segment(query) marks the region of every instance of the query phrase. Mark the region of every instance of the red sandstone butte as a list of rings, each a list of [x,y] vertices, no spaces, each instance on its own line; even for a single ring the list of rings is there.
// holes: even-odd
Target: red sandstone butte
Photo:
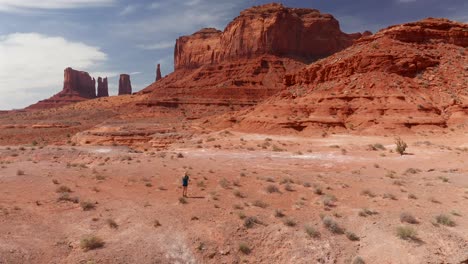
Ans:
[[[132,94],[132,88],[130,79],[130,75],[126,74],[122,74],[120,75],[119,84],[119,88],[118,95]]]
[[[224,31],[211,28],[205,28],[189,36],[180,37],[176,42],[174,54],[174,63],[175,72],[160,81],[156,82],[144,89],[142,93],[153,93],[148,101],[149,105],[160,104],[177,105],[185,103],[192,104],[254,104],[280,91],[283,87],[283,78],[285,74],[291,73],[304,67],[306,62],[330,55],[351,45],[355,39],[362,37],[360,33],[346,34],[341,31],[337,20],[328,14],[323,14],[314,9],[287,8],[280,4],[269,4],[250,8],[244,11],[228,25]]]
[[[108,89],[108,84],[107,77],[105,78],[98,77],[98,84],[97,93],[98,91],[97,97],[107,97],[109,96]]]
[[[331,14],[323,14],[314,9],[288,8],[280,4],[273,3],[261,6],[253,7],[245,10],[226,27],[223,32],[212,28],[203,29],[190,36],[183,36],[176,41],[175,54],[175,69],[190,68],[196,68],[204,65],[244,58],[252,58],[262,55],[267,54],[296,59],[301,61],[308,62],[328,56],[351,45],[355,39],[360,38],[363,34],[345,34],[340,29],[339,23]]]
[[[155,81],[158,81],[162,79],[161,71],[160,66],[160,64],[157,64],[156,77]]]
[[[79,102],[84,100],[96,98],[96,94],[95,81],[87,72],[75,70],[69,67],[64,70],[64,82],[62,91],[56,94],[50,98],[39,102],[26,108],[29,109],[43,109],[56,107],[72,103]]]

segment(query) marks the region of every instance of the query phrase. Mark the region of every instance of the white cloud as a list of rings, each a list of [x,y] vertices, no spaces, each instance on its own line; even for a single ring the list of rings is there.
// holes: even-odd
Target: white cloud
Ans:
[[[9,12],[15,12],[34,9],[60,9],[81,8],[85,7],[108,6],[114,4],[116,0],[39,0],[0,0],[0,11]]]
[[[134,13],[134,12],[138,10],[139,6],[137,5],[128,5],[118,14],[122,16],[123,16]]]
[[[170,48],[174,48],[175,44],[175,41],[162,41],[164,42],[159,42],[154,44],[138,45],[136,46],[139,48],[147,50],[158,50]]]
[[[67,67],[72,67],[79,70],[90,71],[97,70],[101,63],[107,60],[107,55],[97,47],[90,46],[79,42],[72,42],[60,37],[54,37],[43,35],[36,33],[14,33],[7,35],[0,35],[0,95],[0,109],[20,108],[36,102],[36,101],[47,98],[61,90],[63,82],[63,70]],[[113,73],[107,73],[101,72],[102,76],[110,75]]]

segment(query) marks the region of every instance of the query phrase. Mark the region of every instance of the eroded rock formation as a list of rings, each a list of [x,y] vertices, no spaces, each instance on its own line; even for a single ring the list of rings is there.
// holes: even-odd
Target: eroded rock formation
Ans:
[[[40,109],[51,108],[82,101],[84,100],[96,98],[95,79],[90,76],[87,72],[82,71],[78,71],[71,68],[66,68],[64,71],[64,82],[62,91],[56,94],[50,98],[39,102],[26,108],[29,109]]]
[[[107,77],[105,78],[98,77],[97,97],[107,97],[109,96],[108,89],[108,84]]]
[[[143,93],[152,93],[148,104],[152,105],[159,104],[176,105],[184,103],[193,104],[255,104],[276,93],[283,88],[283,76],[304,67],[306,62],[332,54],[351,45],[355,39],[361,38],[362,33],[346,34],[340,30],[338,21],[328,14],[321,14],[318,10],[308,9],[287,8],[280,4],[269,4],[245,10],[222,31],[212,28],[205,28],[189,36],[180,37],[176,42],[174,54],[174,66],[176,71],[162,80],[144,89]]]
[[[156,77],[155,81],[158,81],[162,79],[161,71],[160,66],[160,64],[157,64]]]
[[[389,27],[372,36],[363,38],[351,47],[313,64],[295,73],[286,75],[284,79],[285,89],[280,93],[243,116],[235,118],[241,120],[239,128],[252,131],[265,130],[280,131],[284,129],[301,132],[314,131],[313,128],[340,130],[386,129],[390,130],[407,129],[431,129],[464,126],[468,126],[468,99],[466,66],[468,62],[466,51],[468,44],[468,25],[443,19],[427,19],[417,22]],[[274,120],[271,116],[279,117]]]
[[[130,75],[126,74],[122,74],[120,75],[119,84],[119,89],[118,93],[119,95],[132,94],[132,88],[130,79]]]
[[[355,39],[359,38],[363,35],[359,33],[351,34],[345,34],[340,30],[339,23],[332,15],[324,14],[314,9],[288,8],[276,3],[251,8],[244,11],[228,25],[223,32],[212,28],[203,29],[190,36],[180,37],[176,42],[174,58],[175,64],[175,69],[190,68],[196,68],[204,65],[245,58],[252,58],[267,54],[291,58],[307,62],[328,56],[351,45]]]

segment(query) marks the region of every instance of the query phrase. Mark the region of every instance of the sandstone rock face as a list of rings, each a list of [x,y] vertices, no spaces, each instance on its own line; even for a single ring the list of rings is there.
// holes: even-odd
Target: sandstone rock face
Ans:
[[[382,30],[376,34],[361,39],[351,47],[310,65],[294,74],[286,74],[284,81],[285,87],[282,92],[269,99],[245,115],[234,117],[241,121],[237,127],[242,130],[253,131],[263,130],[274,131],[296,131],[300,133],[314,133],[315,129],[338,131],[343,130],[375,131],[381,129],[396,131],[426,129],[437,129],[449,127],[468,127],[468,77],[467,72],[468,58],[466,52],[468,37],[468,25],[441,19],[427,19],[417,22],[395,26]],[[272,120],[271,116],[279,117]]]
[[[107,97],[109,96],[108,89],[108,84],[107,77],[102,79],[101,77],[98,77],[98,84],[97,93],[98,91],[97,97]]]
[[[87,72],[74,70],[71,68],[66,68],[64,72],[64,81],[63,92],[68,93],[77,92],[80,96],[91,99],[96,97],[96,92],[95,81]]]
[[[95,79],[90,76],[87,72],[82,71],[78,71],[71,68],[66,68],[64,71],[64,82],[62,91],[56,94],[50,98],[45,100],[40,101],[37,103],[27,107],[26,109],[43,109],[57,107],[62,106],[67,104],[79,102],[84,100],[96,98]]]
[[[158,63],[156,73],[156,77],[155,81],[158,81],[162,79],[161,71],[160,67],[160,63],[159,65]]]
[[[118,93],[119,95],[132,94],[132,88],[130,79],[130,75],[126,74],[122,74],[120,75],[119,84],[119,89]]]
[[[329,14],[322,14],[317,10],[311,9],[287,8],[280,4],[268,4],[251,8],[244,11],[228,25],[223,32],[212,28],[203,29],[190,36],[180,37],[176,42],[174,57],[175,69],[184,69],[196,68],[204,65],[245,58],[252,58],[267,54],[296,59],[307,62],[328,56],[351,45],[355,39],[361,38],[362,34],[346,34],[341,31],[337,20]]]

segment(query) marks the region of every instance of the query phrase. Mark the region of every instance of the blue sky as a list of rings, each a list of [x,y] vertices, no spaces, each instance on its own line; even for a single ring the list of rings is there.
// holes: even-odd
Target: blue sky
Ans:
[[[68,66],[90,72],[92,76],[108,76],[110,93],[115,94],[117,90],[117,76],[121,73],[130,73],[134,91],[142,90],[155,79],[155,65],[161,62],[163,75],[169,74],[173,69],[173,48],[177,37],[190,34],[204,27],[214,27],[222,29],[245,8],[271,2],[260,0],[173,0],[167,1],[145,0],[138,1],[114,0],[0,0],[0,94],[0,110],[22,108],[39,100],[47,98],[61,90],[63,79],[63,69]],[[285,6],[314,8],[334,15],[340,22],[342,30],[349,33],[367,30],[376,31],[387,26],[421,19],[427,17],[444,17],[468,23],[468,1],[463,0],[285,0],[281,1]]]

